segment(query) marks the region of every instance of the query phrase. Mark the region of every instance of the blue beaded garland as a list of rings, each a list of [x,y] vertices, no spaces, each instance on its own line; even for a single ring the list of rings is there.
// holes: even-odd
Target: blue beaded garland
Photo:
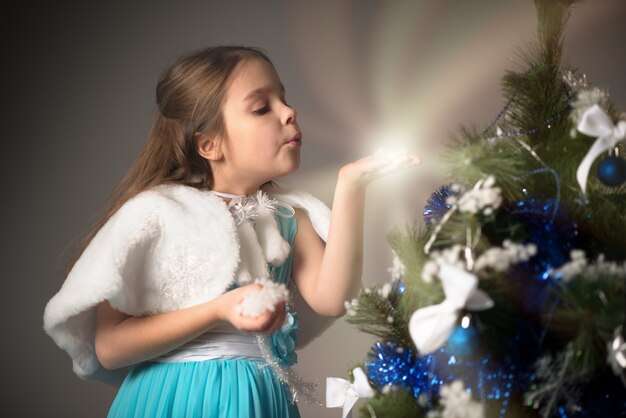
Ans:
[[[626,160],[616,156],[611,156],[602,160],[598,166],[597,170],[597,174],[601,182],[606,185],[614,187],[622,185],[626,180]]]

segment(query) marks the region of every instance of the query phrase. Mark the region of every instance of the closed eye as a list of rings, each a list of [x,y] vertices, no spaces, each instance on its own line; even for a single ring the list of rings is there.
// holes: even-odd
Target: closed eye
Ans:
[[[258,115],[262,115],[268,112],[269,110],[269,106],[266,106],[262,108],[254,111],[252,112]]]
[[[262,108],[258,109],[252,112],[258,115],[263,115],[267,113],[270,109],[269,105],[267,105]],[[286,99],[284,95],[281,95],[281,102],[288,106],[289,106]]]

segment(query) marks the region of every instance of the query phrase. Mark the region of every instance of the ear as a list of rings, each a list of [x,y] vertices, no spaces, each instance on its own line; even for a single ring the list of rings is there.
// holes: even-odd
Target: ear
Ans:
[[[219,138],[214,135],[210,135],[204,132],[195,132],[196,145],[196,149],[199,155],[208,160],[216,161],[221,159],[223,157],[223,153],[221,149],[221,142]]]

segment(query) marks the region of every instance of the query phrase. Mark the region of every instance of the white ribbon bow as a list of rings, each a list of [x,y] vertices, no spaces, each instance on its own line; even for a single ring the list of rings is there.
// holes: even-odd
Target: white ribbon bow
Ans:
[[[607,361],[611,367],[615,375],[620,376],[626,368],[626,343],[622,335],[622,328],[620,325],[614,332],[614,336],[613,340],[609,341],[607,345],[608,352]]]
[[[494,302],[487,294],[478,288],[478,280],[476,276],[462,269],[446,264],[440,265],[439,274],[445,295],[445,299],[442,303],[419,309],[412,314],[409,324],[409,330],[411,337],[417,348],[420,356],[432,353],[445,344],[456,327],[459,314],[462,309],[475,310],[485,310],[493,307]]]
[[[577,170],[576,177],[584,196],[585,195],[588,176],[591,167],[596,158],[604,152],[608,151],[615,146],[626,137],[626,121],[620,121],[616,127],[608,116],[598,104],[592,106],[585,111],[577,128],[582,133],[588,136],[597,137],[597,139],[587,153],[579,165]]]
[[[361,368],[357,367],[352,372],[354,376],[354,383],[351,384],[348,380],[331,377],[327,378],[326,399],[326,405],[328,408],[337,407],[343,407],[343,411],[342,418],[351,417],[351,410],[359,398],[369,398],[374,396],[374,391],[369,384],[367,377]]]

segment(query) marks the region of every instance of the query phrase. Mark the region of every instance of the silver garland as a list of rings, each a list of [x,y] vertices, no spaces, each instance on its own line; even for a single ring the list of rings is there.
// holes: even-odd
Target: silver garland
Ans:
[[[319,406],[325,406],[316,396],[318,384],[313,382],[306,381],[296,373],[293,366],[283,366],[272,353],[271,348],[271,336],[257,335],[257,341],[263,356],[267,362],[263,367],[270,367],[281,382],[287,386],[291,393],[293,403],[303,400],[307,402],[313,403]]]

